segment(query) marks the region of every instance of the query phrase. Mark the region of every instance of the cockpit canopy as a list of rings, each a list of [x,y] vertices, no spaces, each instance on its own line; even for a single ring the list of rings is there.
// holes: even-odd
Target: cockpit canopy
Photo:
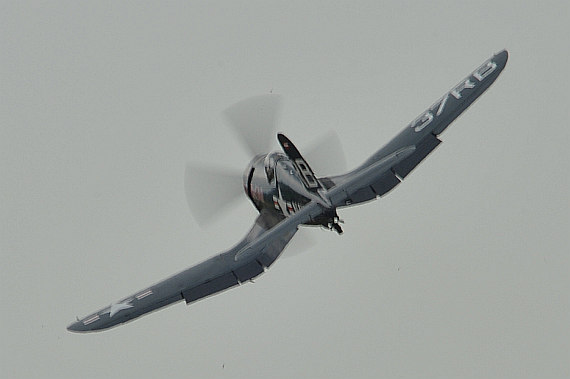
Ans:
[[[285,158],[285,155],[281,153],[277,152],[275,152],[267,154],[264,160],[264,167],[266,175],[268,182],[272,182],[274,180],[275,176],[275,168],[277,163],[280,159]]]

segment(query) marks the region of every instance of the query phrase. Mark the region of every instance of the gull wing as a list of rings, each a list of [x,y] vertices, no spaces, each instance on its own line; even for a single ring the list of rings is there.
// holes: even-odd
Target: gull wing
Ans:
[[[505,67],[508,57],[508,52],[503,50],[486,61],[468,76],[460,82],[408,125],[394,138],[390,142],[375,153],[360,166],[347,174],[333,177],[327,177],[319,179],[329,191],[328,197],[335,206],[348,206],[372,200],[387,193],[396,186],[430,153],[438,146],[441,141],[438,136],[494,82]]]
[[[316,211],[317,207],[313,204],[308,205],[299,211],[299,216],[294,215],[286,219],[282,216],[265,211],[261,212],[248,234],[234,247],[201,263],[187,269],[173,276],[144,289],[80,320],[70,325],[67,329],[74,332],[86,332],[102,330],[124,323],[150,312],[182,300],[191,303],[205,297],[210,296],[248,281],[262,274],[279,256],[296,232],[298,223],[293,219],[303,220],[308,210]]]

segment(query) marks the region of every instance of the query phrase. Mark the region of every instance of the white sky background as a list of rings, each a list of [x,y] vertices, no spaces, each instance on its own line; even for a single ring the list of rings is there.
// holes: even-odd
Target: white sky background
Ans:
[[[569,152],[568,3],[564,1],[523,2],[519,1],[354,2],[307,1],[265,2],[46,2],[2,1],[0,15],[1,287],[0,377],[131,377],[262,378],[272,377],[501,378],[557,378],[570,376]],[[64,328],[74,320],[228,248],[244,236],[256,214],[244,195],[241,204],[207,229],[200,229],[187,209],[183,184],[184,165],[190,160],[243,169],[249,158],[222,120],[220,112],[240,99],[273,91],[285,97],[280,128],[302,149],[331,128],[341,136],[349,166],[356,166],[483,61],[505,47],[511,52],[507,67],[489,91],[446,130],[441,146],[387,197],[367,205],[340,212],[346,222],[344,236],[313,229],[316,244],[308,251],[280,261],[255,282],[186,307],[182,303],[105,332],[87,335],[71,334]]]

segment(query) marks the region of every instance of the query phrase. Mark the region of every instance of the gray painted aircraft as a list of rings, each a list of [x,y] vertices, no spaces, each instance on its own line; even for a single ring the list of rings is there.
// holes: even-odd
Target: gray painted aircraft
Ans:
[[[129,321],[150,312],[182,300],[187,304],[248,282],[265,272],[280,255],[301,225],[322,226],[342,234],[337,209],[370,201],[386,194],[400,183],[442,141],[437,137],[495,81],[505,66],[508,58],[507,50],[503,50],[486,61],[411,122],[398,135],[359,166],[343,175],[324,177],[318,177],[291,141],[281,133],[276,136],[284,152],[260,153],[258,141],[274,121],[275,95],[268,95],[247,100],[229,109],[226,114],[255,155],[243,175],[244,191],[260,213],[248,234],[234,247],[205,261],[131,295],[70,325],[67,329],[74,332],[87,332],[103,330]],[[250,122],[251,111],[259,113],[257,122]],[[187,187],[192,175],[187,169]],[[188,195],[191,203],[194,196]]]

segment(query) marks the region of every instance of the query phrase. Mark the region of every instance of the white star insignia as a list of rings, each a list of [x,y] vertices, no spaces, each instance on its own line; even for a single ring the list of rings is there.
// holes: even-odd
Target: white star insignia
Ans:
[[[129,303],[133,300],[125,300],[125,301],[117,303],[112,304],[107,312],[104,313],[109,313],[109,317],[111,318],[112,317],[119,312],[123,310],[128,309],[133,307],[134,306]]]

